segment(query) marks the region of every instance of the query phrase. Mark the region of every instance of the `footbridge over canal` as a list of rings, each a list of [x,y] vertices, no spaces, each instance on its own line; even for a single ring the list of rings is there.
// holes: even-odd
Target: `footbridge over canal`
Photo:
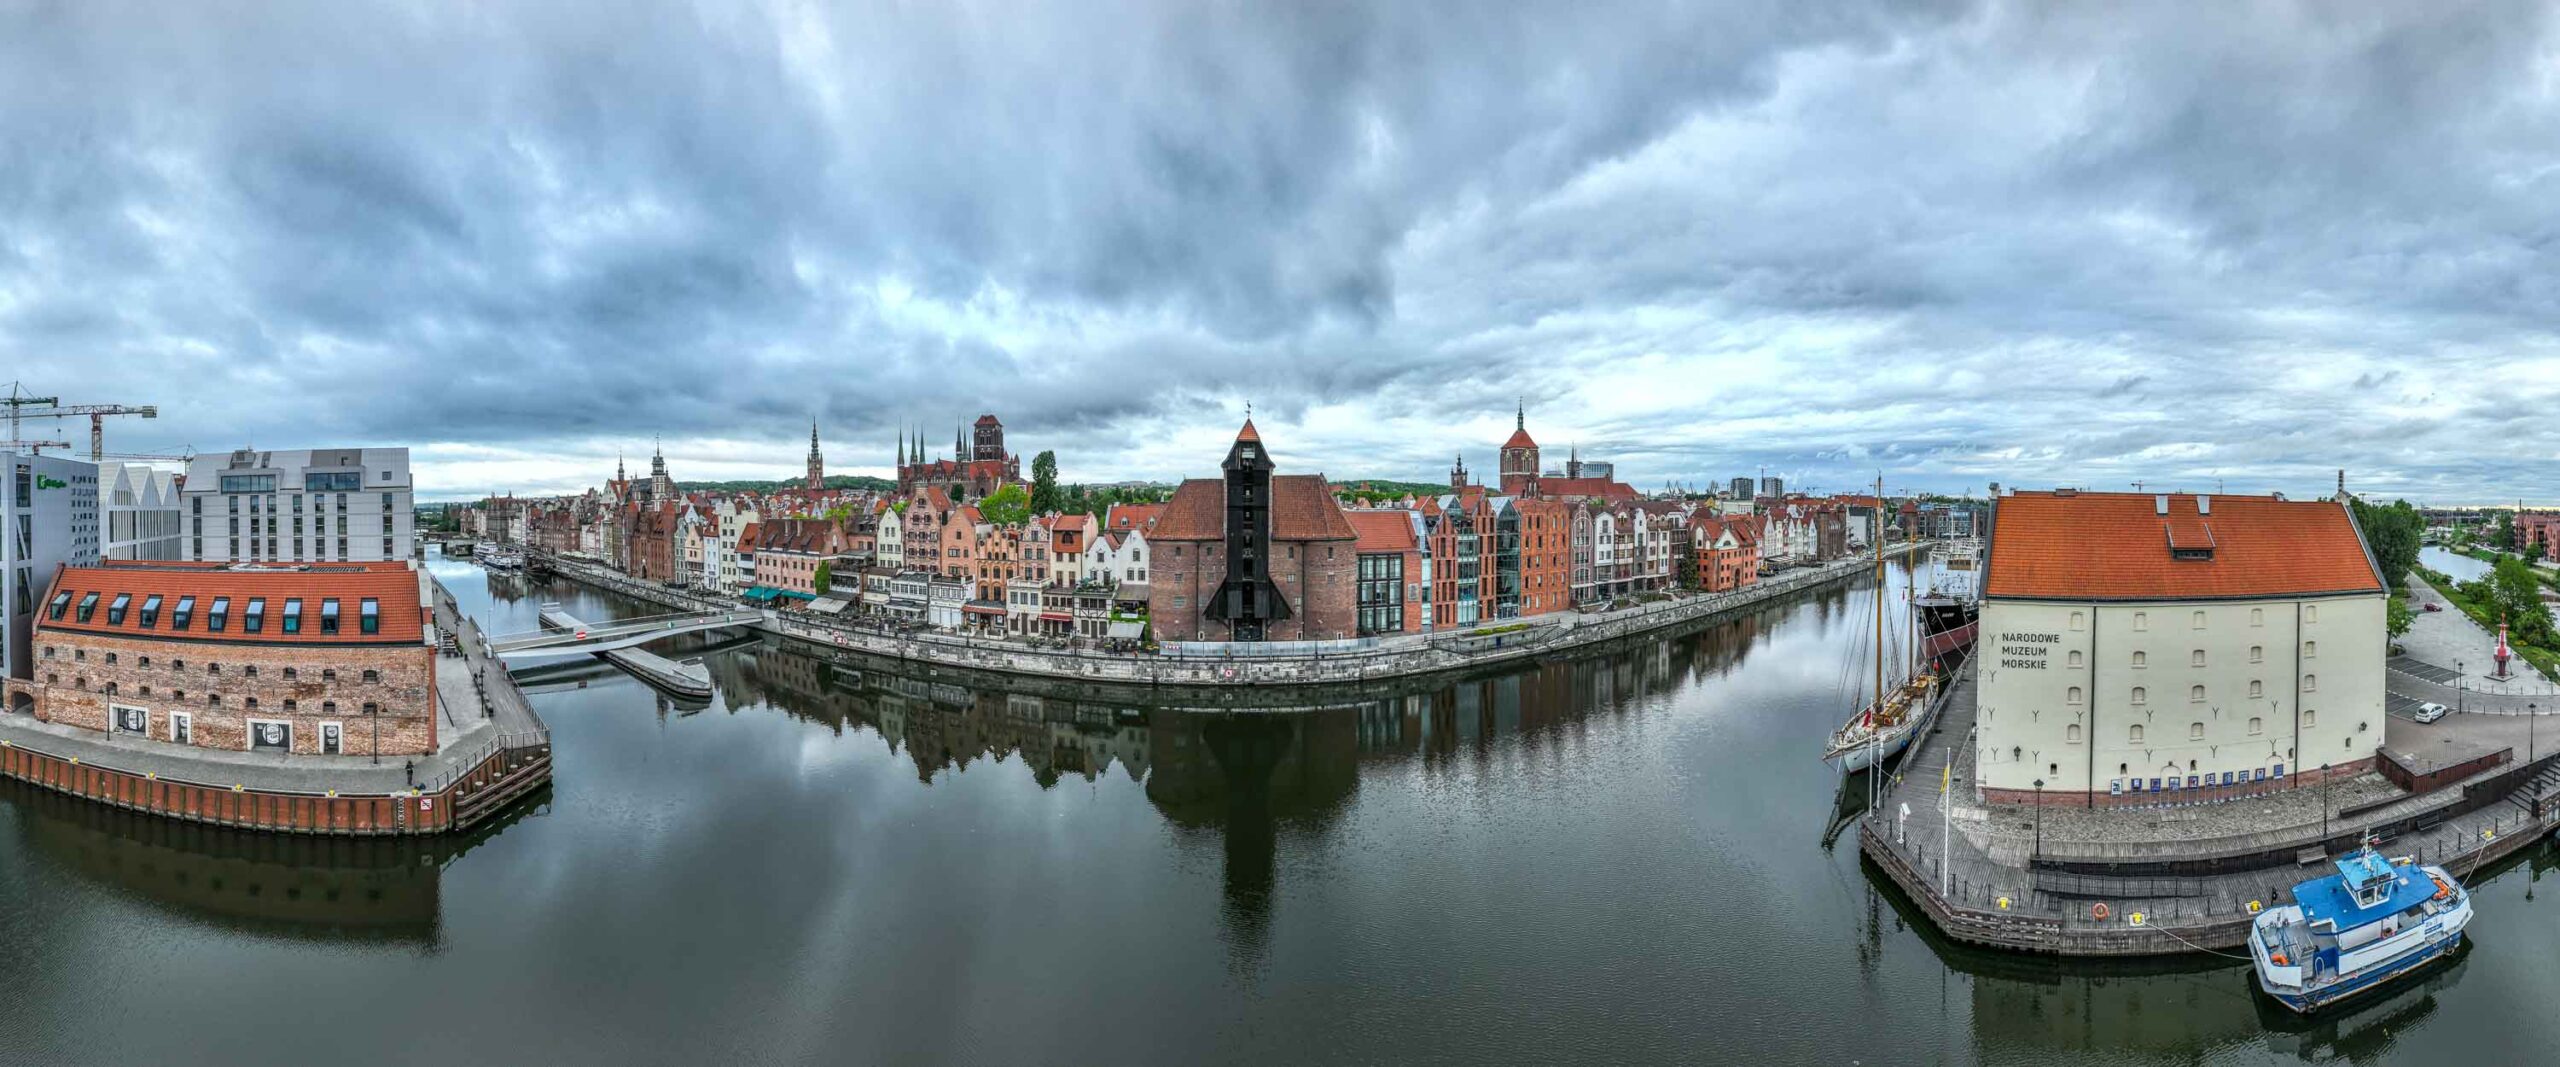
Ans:
[[[585,653],[603,653],[632,648],[673,635],[754,625],[764,620],[765,612],[753,609],[683,613],[615,621],[592,626],[560,613],[555,608],[544,611],[545,629],[490,637],[487,644],[492,655],[511,663]]]

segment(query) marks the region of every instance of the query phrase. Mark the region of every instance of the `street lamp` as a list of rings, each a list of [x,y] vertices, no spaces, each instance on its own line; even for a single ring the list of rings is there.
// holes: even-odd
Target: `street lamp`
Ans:
[[[2037,778],[2032,782],[2035,789],[2034,836],[2031,852],[2031,873],[2040,855],[2041,825],[2041,790],[2045,783],[2043,779]]]
[[[2463,693],[2464,675],[2463,662],[2457,659],[2457,714],[2463,710],[2464,702]]]
[[[2328,771],[2330,766],[2324,762],[2321,767],[2323,774],[2322,788],[2323,811],[2323,829],[2322,840],[2325,853],[2329,836],[2330,786]]]

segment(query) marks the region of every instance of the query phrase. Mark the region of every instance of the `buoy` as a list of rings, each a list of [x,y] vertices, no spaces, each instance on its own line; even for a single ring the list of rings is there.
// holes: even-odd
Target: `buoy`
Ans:
[[[2010,905],[2010,897],[2002,896],[1995,901],[1998,907],[2003,910],[2009,909]]]
[[[2139,912],[2130,913],[2129,920],[2132,926],[2141,927],[2145,925],[2145,917],[2143,913]]]
[[[2103,902],[2092,904],[2091,911],[2093,919],[2103,921],[2110,917],[2111,911],[2108,905]]]
[[[2256,900],[2252,900],[2247,903],[2247,911],[2252,914],[2258,914],[2262,909],[2262,903]]]

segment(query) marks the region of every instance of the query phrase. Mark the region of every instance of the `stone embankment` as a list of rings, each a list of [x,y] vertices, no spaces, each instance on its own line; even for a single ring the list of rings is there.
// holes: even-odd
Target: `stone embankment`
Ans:
[[[1153,687],[1315,686],[1353,684],[1474,669],[1556,655],[1743,611],[1787,596],[1871,573],[1875,563],[1868,557],[1788,570],[1735,592],[1689,596],[1610,612],[1562,613],[1525,620],[1526,628],[1503,633],[1455,632],[1386,638],[1369,647],[1273,655],[1258,646],[1240,645],[1228,656],[1171,655],[1044,648],[1014,641],[935,633],[905,633],[803,612],[769,612],[760,630],[841,650],[903,661],[1047,678]],[[729,600],[633,579],[588,561],[556,560],[556,575],[682,611],[733,610]],[[1890,556],[1907,555],[1922,545],[1900,545],[1887,550]]]

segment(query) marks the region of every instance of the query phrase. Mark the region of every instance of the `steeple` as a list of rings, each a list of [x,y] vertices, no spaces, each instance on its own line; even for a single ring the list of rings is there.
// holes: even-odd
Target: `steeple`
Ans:
[[[812,491],[817,491],[823,489],[823,472],[822,457],[819,446],[817,422],[813,417],[812,423],[810,449],[807,457],[806,488]]]
[[[1515,413],[1515,430],[1525,431],[1525,397],[1521,397],[1518,401]]]
[[[970,452],[967,439],[967,431],[965,422],[955,424],[955,449],[954,460],[958,463],[966,463],[970,457]]]

